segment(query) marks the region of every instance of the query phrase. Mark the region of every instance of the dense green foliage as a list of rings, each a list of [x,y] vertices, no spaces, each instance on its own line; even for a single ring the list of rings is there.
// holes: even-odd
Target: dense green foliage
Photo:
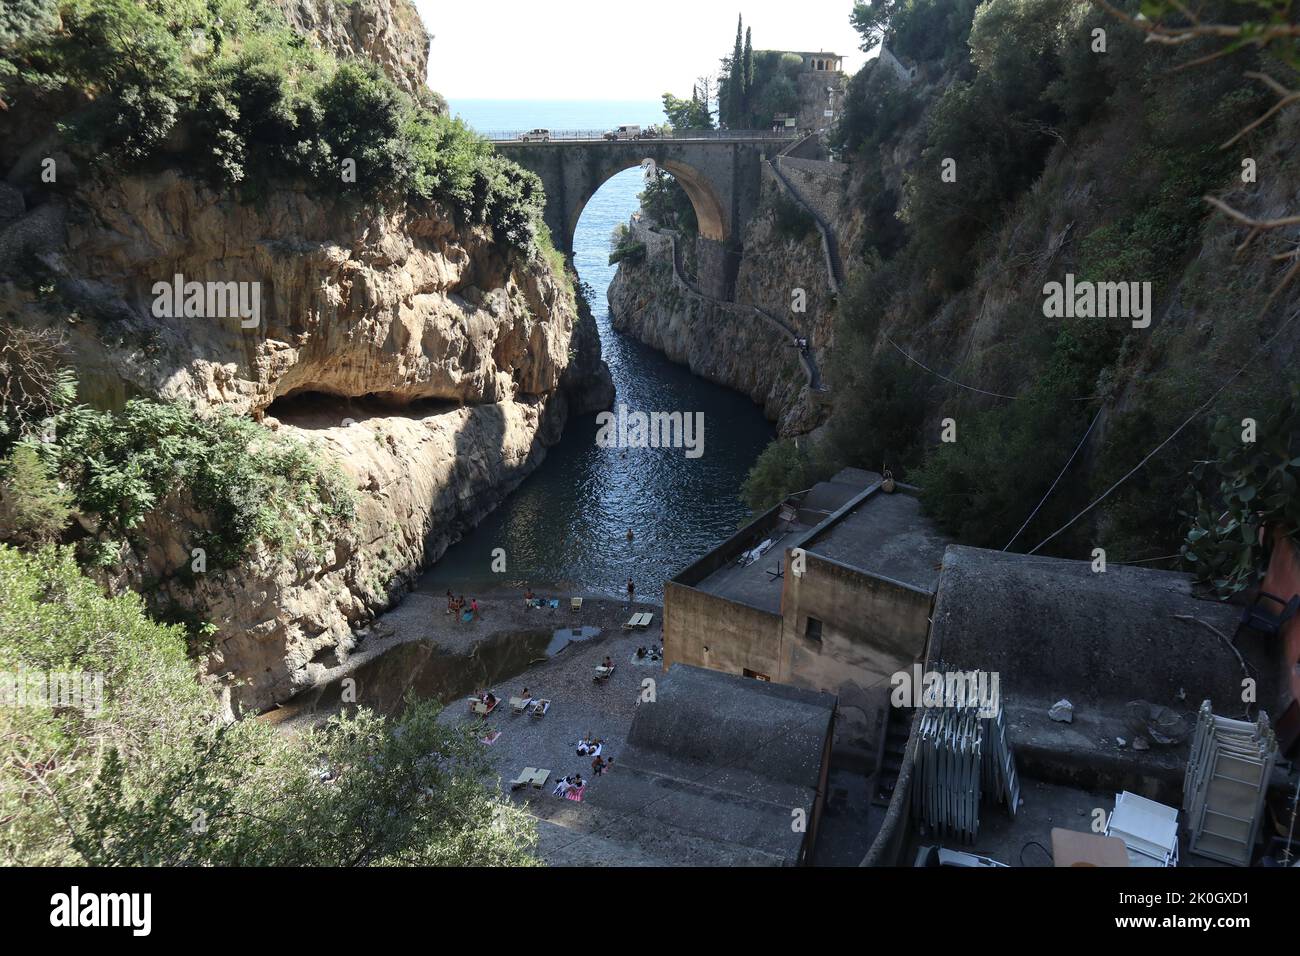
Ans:
[[[867,50],[882,42],[919,75],[908,85],[886,67],[868,65],[854,77],[832,142],[852,164],[864,226],[861,248],[845,262],[848,281],[840,298],[831,375],[836,398],[825,447],[826,466],[890,467],[924,486],[926,507],[943,528],[965,542],[1003,547],[1050,487],[1100,408],[1100,425],[1015,547],[1032,547],[1109,487],[1179,423],[1258,339],[1231,333],[1245,290],[1216,293],[1223,280],[1189,266],[1211,211],[1201,198],[1231,185],[1241,156],[1219,146],[1272,101],[1242,75],[1261,63],[1257,49],[1240,43],[1234,53],[1186,68],[1217,49],[1213,40],[1156,45],[1094,4],[1055,0],[864,0],[852,13]],[[1199,421],[1047,550],[1077,556],[1103,536],[1116,561],[1168,555],[1182,535],[1180,515],[1150,503],[1178,499],[1191,461],[1205,456],[1208,431]],[[1178,334],[1172,327],[1136,332],[1123,320],[1046,320],[1042,311],[1042,282],[1071,272],[1081,281],[1151,281],[1157,314],[1177,294],[1181,307],[1213,308],[1221,350],[1194,366],[1147,382]],[[1255,407],[1268,382],[1251,373],[1219,401],[1218,412]],[[1253,6],[1215,2],[1197,12],[1239,23]],[[929,372],[899,356],[885,335],[931,365]],[[957,441],[940,442],[942,419],[957,424]],[[961,341],[946,337],[961,322],[967,326]],[[956,389],[943,375],[981,389]],[[1154,3],[1149,17],[1173,9]],[[1093,48],[1104,28],[1105,52]],[[1118,4],[1136,13],[1136,0]]]
[[[263,0],[58,0],[58,21],[30,15],[15,21],[16,42],[3,48],[0,97],[35,115],[54,114],[60,130],[104,171],[171,165],[200,170],[220,187],[237,187],[254,198],[276,180],[303,180],[329,195],[354,195],[367,201],[440,200],[450,205],[464,222],[489,224],[501,240],[522,248],[532,245],[544,200],[538,177],[503,158],[463,124],[414,101],[368,60],[338,62],[288,27],[278,9]]]
[[[669,93],[664,93],[662,97],[664,113],[671,128],[676,130],[699,129],[712,129],[714,125],[713,111],[709,104],[707,88],[702,92],[698,84],[693,88],[691,98],[681,98]]]
[[[1259,421],[1250,422],[1248,433],[1245,422],[1222,417],[1213,431],[1214,460],[1195,464],[1188,493],[1194,505],[1188,516],[1191,523],[1180,553],[1183,559],[1200,580],[1225,597],[1259,583],[1263,573],[1264,528],[1274,529],[1300,543],[1300,386]]]
[[[698,224],[693,205],[684,190],[672,175],[656,166],[652,177],[639,197],[641,210],[651,221],[677,232],[684,237],[691,238],[698,234]]]
[[[76,495],[78,508],[100,518],[107,533],[126,537],[159,507],[191,505],[204,517],[207,527],[197,533],[195,546],[205,548],[209,561],[217,568],[236,566],[256,542],[285,555],[319,549],[353,519],[353,493],[338,467],[325,465],[306,444],[276,435],[248,419],[221,412],[204,417],[186,405],[132,400],[119,412],[102,412],[78,407],[59,416],[56,442],[39,446],[51,457],[58,472]]]
[[[760,455],[742,486],[742,497],[748,507],[756,513],[764,511],[779,503],[791,494],[807,489],[813,482],[814,467],[806,453],[798,447],[793,440],[781,439],[769,444]]]
[[[29,696],[32,678],[67,673],[85,694],[71,706],[54,707],[30,697],[0,708],[0,863],[11,865],[527,865],[533,837],[528,817],[485,787],[487,771],[475,732],[438,723],[436,705],[410,702],[400,719],[383,718],[363,709],[304,735],[284,735],[262,721],[248,719],[227,725],[219,719],[215,696],[197,681],[180,628],[158,625],[145,615],[138,595],[109,597],[79,572],[70,552],[50,549],[29,556],[0,544],[0,679],[21,678]]]
[[[810,212],[800,203],[779,189],[773,193],[768,203],[773,219],[773,225],[778,236],[797,242],[801,242],[816,234],[816,221]]]
[[[8,444],[8,457],[0,459],[0,512],[5,539],[24,544],[56,540],[67,530],[70,507],[96,521],[98,534],[82,543],[82,558],[91,564],[115,562],[120,549],[153,515],[180,522],[191,509],[202,526],[195,530],[192,548],[202,548],[212,569],[236,567],[257,543],[280,555],[315,554],[351,525],[354,515],[354,495],[342,472],[302,442],[273,433],[250,420],[227,413],[201,415],[188,406],[135,399],[116,412],[69,406],[54,415],[39,437],[32,432]],[[188,574],[188,563],[176,573]]]

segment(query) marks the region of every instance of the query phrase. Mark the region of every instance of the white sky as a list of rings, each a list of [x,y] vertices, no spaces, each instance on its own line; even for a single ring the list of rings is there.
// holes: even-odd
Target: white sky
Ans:
[[[846,72],[855,72],[865,59],[849,21],[854,0],[656,0],[644,3],[615,0],[413,0],[433,38],[430,55],[429,86],[451,99],[657,100],[665,91],[688,96],[696,76],[717,73],[720,58],[731,52],[738,14],[743,13],[746,26],[752,27],[754,48],[834,52],[843,55]]]

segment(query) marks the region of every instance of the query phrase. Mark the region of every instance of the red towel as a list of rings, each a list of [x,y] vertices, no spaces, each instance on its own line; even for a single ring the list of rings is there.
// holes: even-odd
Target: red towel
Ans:
[[[568,790],[564,795],[566,799],[578,802],[582,801],[585,789],[585,785],[581,787]]]

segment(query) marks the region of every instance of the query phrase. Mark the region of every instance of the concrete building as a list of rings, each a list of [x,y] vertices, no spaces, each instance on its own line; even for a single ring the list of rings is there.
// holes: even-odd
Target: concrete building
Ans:
[[[680,663],[832,693],[839,697],[841,714],[836,750],[862,758],[864,767],[874,761],[887,713],[890,676],[923,657],[932,600],[946,541],[923,515],[913,489],[900,485],[895,493],[886,493],[878,474],[850,469],[766,513],[666,583],[664,601],[664,664]]]
[[[1022,782],[1023,805],[1013,817],[992,807],[981,816],[979,840],[966,850],[1015,866],[1029,840],[1050,846],[1052,827],[1086,832],[1096,811],[1108,812],[1123,789],[1179,808],[1196,709],[1209,699],[1216,714],[1247,719],[1243,690],[1248,679],[1254,694],[1250,719],[1261,709],[1275,719],[1287,698],[1286,649],[1281,642],[1243,631],[1235,636],[1241,608],[1196,596],[1190,575],[1115,565],[1098,574],[1091,563],[954,546],[944,554],[928,644],[926,670],[977,670],[996,675],[1010,740]],[[911,769],[916,742],[914,732],[885,820],[863,865],[912,865],[919,845],[935,841],[917,833],[910,816]],[[1073,706],[1070,722],[1050,719],[1048,709],[1064,698]],[[1193,856],[1183,862],[1204,865]]]
[[[836,705],[833,695],[754,681],[678,664],[655,680],[653,699],[639,704],[615,770],[593,785],[580,808],[561,800],[541,800],[533,806],[542,817],[539,852],[550,865],[787,866],[805,864],[815,842],[823,806]]]

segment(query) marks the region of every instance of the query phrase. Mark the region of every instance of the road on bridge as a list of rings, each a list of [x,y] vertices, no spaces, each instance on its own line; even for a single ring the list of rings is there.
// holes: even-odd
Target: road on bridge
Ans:
[[[784,142],[801,137],[804,132],[792,130],[714,130],[694,129],[672,130],[664,133],[644,134],[634,139],[611,139],[606,136],[606,130],[546,130],[545,139],[533,137],[534,130],[489,130],[483,135],[495,144],[528,145],[544,145],[549,142],[580,143],[617,143],[640,142],[651,143],[663,141],[680,142]]]

